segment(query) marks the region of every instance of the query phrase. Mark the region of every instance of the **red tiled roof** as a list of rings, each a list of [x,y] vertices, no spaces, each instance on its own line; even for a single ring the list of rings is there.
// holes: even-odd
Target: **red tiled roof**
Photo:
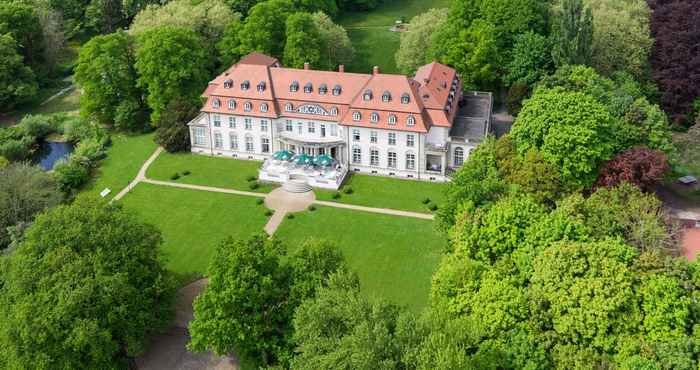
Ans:
[[[683,252],[686,257],[691,261],[695,261],[700,250],[700,228],[689,228],[683,230],[682,245]]]
[[[202,111],[229,113],[262,117],[276,117],[282,114],[289,117],[314,118],[339,122],[343,125],[380,128],[419,132],[427,132],[431,125],[450,127],[456,111],[459,93],[453,97],[452,109],[448,112],[444,110],[450,96],[450,92],[456,73],[452,68],[438,63],[432,63],[419,69],[414,80],[403,75],[382,74],[363,74],[302,69],[281,68],[276,59],[256,52],[247,56],[210,82],[203,94],[208,99]],[[297,113],[296,109],[303,105],[320,106],[328,115]],[[254,109],[249,112],[243,111],[244,102],[251,102]],[[236,101],[236,109],[228,110],[228,99]],[[268,104],[268,112],[260,112],[259,108],[262,103]],[[361,113],[361,119],[356,122],[353,118],[354,111]],[[333,88],[340,85],[341,93],[334,96]],[[212,103],[219,98],[221,108],[214,108]],[[294,108],[292,112],[286,111],[284,106],[289,103]],[[396,116],[396,124],[389,124],[389,116]],[[372,113],[378,114],[378,122],[371,122]],[[318,91],[322,85],[328,90],[324,95]],[[290,87],[294,82],[298,87],[298,91],[291,91]],[[407,125],[409,115],[413,117],[414,125]],[[371,92],[371,99],[364,100],[365,92]],[[402,103],[402,96],[408,96],[408,103]],[[305,92],[305,86],[311,86],[311,92]],[[383,94],[388,94],[391,98],[384,101]],[[337,115],[328,114],[334,109],[338,111]],[[248,88],[243,90],[242,85],[247,82]],[[258,89],[259,84],[264,85],[264,89]]]

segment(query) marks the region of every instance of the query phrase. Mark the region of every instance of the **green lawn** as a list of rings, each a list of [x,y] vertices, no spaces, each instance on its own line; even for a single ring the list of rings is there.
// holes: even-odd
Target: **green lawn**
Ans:
[[[262,205],[255,204],[257,198],[168,187],[141,183],[120,201],[125,207],[141,216],[143,220],[151,223],[161,230],[164,240],[163,248],[165,252],[168,268],[177,273],[183,275],[195,273],[204,275],[217,244],[227,237],[246,238],[262,230],[268,219],[264,214],[267,209]]]
[[[365,206],[429,213],[428,206],[422,202],[426,197],[439,206],[444,202],[444,195],[447,184],[441,183],[435,183],[364,175],[352,174],[341,190],[341,197],[337,199],[332,199],[333,191],[315,190],[316,195],[318,200],[334,201]],[[343,190],[350,186],[353,190],[353,194],[346,194]]]
[[[342,15],[339,21],[347,30],[357,52],[354,61],[347,66],[347,71],[362,73],[370,73],[373,66],[379,66],[384,73],[398,73],[393,54],[398,50],[400,37],[398,33],[389,31],[394,22],[403,18],[407,23],[416,15],[423,13],[431,8],[449,7],[450,0],[387,0],[376,9],[370,12],[352,12]]]
[[[107,158],[102,161],[94,174],[93,179],[86,187],[83,191],[92,194],[98,194],[105,188],[110,188],[112,191],[109,196],[111,198],[130,183],[137,174],[140,168],[157,147],[153,140],[153,134],[147,134],[135,136],[129,136],[120,134],[112,136],[112,143],[107,152]]]
[[[310,237],[332,240],[338,244],[350,266],[359,275],[363,293],[370,297],[382,297],[392,302],[405,305],[417,312],[427,304],[432,276],[439,262],[441,253],[446,242],[435,232],[431,221],[409,218],[367,213],[327,207],[320,207],[315,211],[295,214],[295,219],[285,219],[275,236],[288,243],[291,248]]]
[[[189,175],[180,177],[177,182],[192,184],[251,191],[247,179],[252,176],[257,178],[259,168],[261,163],[256,161],[238,160],[230,158],[212,157],[187,153],[173,154],[163,152],[151,166],[146,175],[153,180],[172,181],[171,176],[176,173],[181,174],[185,171],[190,171]],[[252,191],[267,193],[275,187],[268,184],[261,184],[259,188]]]

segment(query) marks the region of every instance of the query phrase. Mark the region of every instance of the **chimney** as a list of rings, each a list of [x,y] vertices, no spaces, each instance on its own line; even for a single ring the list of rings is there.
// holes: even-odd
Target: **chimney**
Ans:
[[[340,73],[344,73],[345,72],[345,68],[344,64],[340,64],[338,68],[338,69]]]
[[[377,75],[381,72],[380,71],[378,66],[374,66],[373,69],[373,75]]]
[[[310,68],[310,64],[307,62],[305,62],[304,65],[304,70],[309,70]]]

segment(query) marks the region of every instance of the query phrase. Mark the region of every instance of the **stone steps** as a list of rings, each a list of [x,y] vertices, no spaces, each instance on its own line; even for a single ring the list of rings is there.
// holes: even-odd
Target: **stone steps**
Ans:
[[[312,190],[312,188],[306,180],[298,179],[292,179],[283,183],[282,188],[287,191],[293,193],[304,193],[308,192]]]

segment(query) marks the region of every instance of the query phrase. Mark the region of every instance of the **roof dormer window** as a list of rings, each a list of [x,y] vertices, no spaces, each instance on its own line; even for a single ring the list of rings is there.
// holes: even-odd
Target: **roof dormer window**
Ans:
[[[229,99],[228,102],[228,109],[230,110],[234,110],[236,108],[236,104],[235,100],[231,99]]]
[[[319,87],[318,91],[320,95],[325,95],[327,93],[328,89],[326,84],[321,84]]]
[[[361,117],[361,113],[357,111],[353,112],[353,120],[356,121],[360,121]]]
[[[401,97],[401,103],[404,104],[408,104],[410,101],[410,97],[408,93],[403,93]]]
[[[262,103],[260,106],[260,111],[263,112],[268,112],[268,104],[266,103]]]
[[[219,109],[221,105],[221,103],[220,99],[216,98],[212,101],[212,107],[215,109]]]
[[[298,81],[293,81],[290,86],[290,92],[297,92],[299,88],[299,84]]]
[[[388,121],[389,125],[395,125],[397,121],[397,117],[395,115],[391,114],[392,115],[389,115]]]
[[[374,112],[371,115],[371,122],[373,123],[377,123],[379,121],[379,117],[378,113]]]
[[[252,103],[250,102],[246,102],[244,105],[244,111],[246,112],[250,112],[252,109]]]
[[[382,96],[382,101],[385,102],[390,102],[391,100],[391,95],[389,91],[385,91]]]
[[[224,82],[224,87],[225,89],[229,89],[233,87],[233,80],[229,79],[228,79]]]
[[[313,86],[311,82],[308,82],[304,87],[304,92],[307,93],[311,93],[313,90]]]
[[[366,89],[363,95],[363,99],[364,101],[368,101],[372,99],[372,91],[368,89],[367,91]]]
[[[285,111],[288,112],[292,112],[293,110],[293,105],[290,103],[286,103],[285,107]]]
[[[332,92],[332,95],[337,96],[339,96],[341,94],[342,90],[341,86],[339,85],[335,85]]]
[[[266,83],[263,81],[261,81],[257,86],[257,91],[260,92],[264,92],[266,88]]]
[[[250,88],[250,82],[247,80],[246,80],[241,83],[241,90],[246,91]]]
[[[414,126],[415,124],[415,119],[411,114],[409,117],[408,115],[407,122],[407,126]]]

